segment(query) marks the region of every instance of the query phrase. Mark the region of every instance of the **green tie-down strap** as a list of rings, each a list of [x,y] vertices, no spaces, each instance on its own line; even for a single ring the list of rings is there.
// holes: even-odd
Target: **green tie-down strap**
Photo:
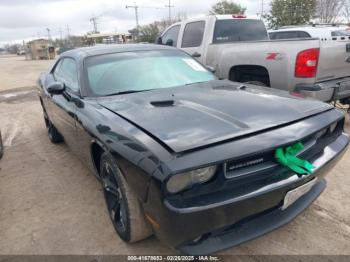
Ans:
[[[284,149],[282,148],[278,148],[275,152],[275,157],[278,163],[289,168],[298,174],[303,175],[305,175],[312,174],[315,167],[312,164],[306,160],[301,159],[295,156],[304,149],[304,145],[302,143],[298,143]]]

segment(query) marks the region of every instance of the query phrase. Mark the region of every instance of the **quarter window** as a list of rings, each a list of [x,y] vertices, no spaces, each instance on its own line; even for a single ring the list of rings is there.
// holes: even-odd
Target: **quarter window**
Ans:
[[[177,41],[180,28],[180,25],[176,25],[178,26],[171,27],[162,37],[162,44],[164,45],[168,45],[176,47],[177,45]]]
[[[60,61],[56,68],[54,72],[55,79],[64,83],[66,87],[74,92],[78,92],[79,91],[78,78],[77,67],[76,63],[73,59],[69,58],[64,58],[64,59]]]
[[[186,26],[184,30],[182,44],[182,48],[197,47],[201,46],[203,38],[205,25],[205,21],[198,21],[200,22],[196,22],[188,23]]]

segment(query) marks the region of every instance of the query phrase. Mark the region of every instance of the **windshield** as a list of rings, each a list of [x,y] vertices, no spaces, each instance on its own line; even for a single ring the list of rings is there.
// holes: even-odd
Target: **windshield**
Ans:
[[[217,20],[215,25],[213,43],[226,43],[240,41],[250,41],[269,40],[267,31],[263,22],[259,20],[249,19],[226,19],[224,20]]]
[[[153,50],[151,51],[141,51],[118,53],[89,57],[85,62],[88,81],[90,88],[94,95],[103,96],[111,95],[121,93],[144,91],[154,89],[168,88],[202,82],[206,82],[215,79],[215,76],[194,59],[182,52],[174,50]]]

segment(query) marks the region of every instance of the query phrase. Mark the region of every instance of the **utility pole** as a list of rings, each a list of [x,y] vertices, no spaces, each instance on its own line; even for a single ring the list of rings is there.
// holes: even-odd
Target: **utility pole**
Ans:
[[[68,41],[70,37],[70,28],[68,24],[66,25],[67,35]]]
[[[134,1],[134,5],[126,5],[125,9],[133,8],[135,12],[136,28],[136,37],[138,40],[139,34],[139,14],[138,12],[139,8],[144,8],[161,9],[165,7],[159,7],[143,6],[138,6]]]
[[[170,25],[172,20],[171,17],[171,8],[175,7],[172,5],[171,4],[171,0],[168,0],[168,5],[166,5],[164,6],[168,8],[169,15],[169,19],[168,17],[169,21],[169,23]]]
[[[58,31],[60,35],[60,39],[62,42],[63,36],[63,32],[61,26],[58,30]]]
[[[93,24],[93,32],[96,33],[98,32],[97,27],[97,21],[98,17],[92,17],[91,19],[90,17],[90,22],[94,23]]]
[[[133,8],[135,12],[136,28],[136,37],[138,40],[139,34],[139,21],[138,10],[139,6],[135,5],[137,4],[135,2],[134,5],[126,5],[126,9],[131,8]]]
[[[48,28],[46,28],[47,32],[47,36],[49,41],[51,41],[50,29]]]

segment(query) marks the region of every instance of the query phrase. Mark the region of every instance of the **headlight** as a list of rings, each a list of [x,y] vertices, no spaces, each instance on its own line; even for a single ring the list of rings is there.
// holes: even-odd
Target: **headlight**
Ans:
[[[175,175],[170,178],[167,183],[167,188],[168,192],[172,193],[176,193],[181,191],[195,184],[201,184],[206,182],[210,180],[214,175],[217,169],[217,166],[211,166],[209,167],[203,168]]]

